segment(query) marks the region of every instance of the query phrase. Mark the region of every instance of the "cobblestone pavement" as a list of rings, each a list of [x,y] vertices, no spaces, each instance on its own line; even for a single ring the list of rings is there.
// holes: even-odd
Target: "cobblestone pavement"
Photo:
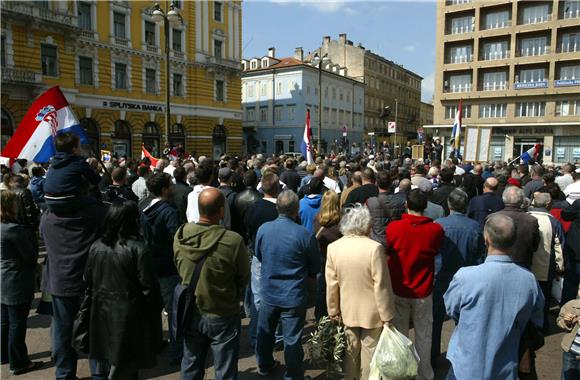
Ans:
[[[7,365],[1,366],[1,379],[49,379],[54,378],[54,365],[50,360],[50,317],[36,314],[35,301],[28,320],[29,325],[27,339],[29,354],[32,360],[41,360],[45,362],[43,369],[21,376],[11,376]],[[538,378],[542,380],[554,380],[560,378],[562,355],[560,344],[563,334],[556,325],[552,323],[549,336],[547,336],[545,346],[537,352],[537,364]],[[266,379],[257,375],[255,356],[248,345],[247,330],[248,319],[244,319],[239,363],[239,380]],[[158,359],[157,365],[153,368],[145,370],[140,374],[142,379],[179,379],[179,368],[175,366],[170,366],[163,352]],[[309,364],[306,357],[306,374],[318,379],[333,378],[339,378],[336,376],[330,376],[321,368],[316,368]],[[80,358],[78,365],[77,376],[82,379],[90,379],[90,373],[87,358]],[[441,359],[436,369],[436,379],[444,379],[449,365],[445,359]],[[447,345],[454,326],[451,321],[447,321],[444,326],[443,337],[443,348]],[[313,329],[314,314],[312,308],[308,312],[307,319],[308,323],[305,334],[304,343]],[[269,378],[278,379],[283,379],[283,365]],[[205,379],[215,379],[210,361]],[[275,352],[275,358],[283,363],[283,352],[279,350]],[[551,320],[554,321],[556,309],[554,307]]]

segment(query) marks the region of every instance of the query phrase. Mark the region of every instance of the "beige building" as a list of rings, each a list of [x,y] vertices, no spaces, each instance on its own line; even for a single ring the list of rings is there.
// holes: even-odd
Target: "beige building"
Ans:
[[[428,133],[445,138],[449,136],[459,101],[463,99],[463,125],[467,127],[491,127],[491,140],[487,160],[506,160],[519,155],[536,144],[542,144],[542,157],[545,162],[580,161],[580,1],[555,0],[551,1],[490,1],[448,0],[437,3],[436,68],[434,103],[434,124],[428,127],[433,131]]]
[[[328,36],[323,37],[323,45],[304,59],[309,62],[317,53],[321,56],[328,54],[328,58],[334,63],[346,68],[349,76],[365,83],[365,89],[364,128],[365,132],[373,132],[380,137],[386,135],[387,127],[379,117],[384,107],[389,106],[391,110],[388,120],[395,121],[395,114],[397,114],[397,139],[398,143],[404,143],[409,139],[415,139],[419,122],[421,98],[421,76],[367,49],[359,43],[355,46],[352,41],[347,39],[347,34],[339,34],[338,40],[333,40]]]
[[[432,125],[434,120],[433,118],[434,108],[432,104],[430,103],[421,102],[420,107],[420,115],[419,122],[421,127],[427,125]]]

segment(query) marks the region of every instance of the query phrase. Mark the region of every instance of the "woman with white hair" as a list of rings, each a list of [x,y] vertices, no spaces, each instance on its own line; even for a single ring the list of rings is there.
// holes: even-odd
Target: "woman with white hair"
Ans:
[[[328,246],[327,253],[326,274],[328,315],[335,320],[341,318],[344,325],[347,343],[344,365],[344,379],[367,379],[369,375],[369,366],[381,333],[383,325],[390,322],[395,317],[394,299],[386,257],[383,246],[369,238],[371,223],[370,213],[366,206],[358,205],[346,209],[340,223],[340,230],[344,236]]]

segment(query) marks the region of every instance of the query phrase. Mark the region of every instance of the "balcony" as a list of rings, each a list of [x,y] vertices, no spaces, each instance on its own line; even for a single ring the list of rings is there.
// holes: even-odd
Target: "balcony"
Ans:
[[[532,89],[547,88],[548,86],[548,81],[543,80],[545,81],[525,82],[515,82],[513,86],[514,90],[527,89]]]
[[[480,91],[500,91],[507,90],[508,88],[508,83],[506,82],[498,82],[496,83],[483,83],[480,88]]]
[[[520,49],[518,52],[518,57],[524,57],[541,56],[546,55],[550,53],[550,47],[548,46],[541,47],[535,46],[532,47],[524,49]]]
[[[485,24],[483,30],[493,30],[498,29],[507,28],[512,26],[512,21],[510,20],[504,20],[504,21],[492,23]]]
[[[241,65],[239,62],[226,59],[213,56],[207,56],[206,59],[206,63],[209,65],[219,66],[220,67],[233,70],[241,70]]]
[[[185,53],[181,51],[173,50],[173,57],[179,59],[185,59]]]
[[[449,6],[454,5],[459,5],[472,3],[472,0],[446,0],[445,5]]]
[[[42,73],[19,69],[2,67],[1,72],[2,70],[2,82],[7,83],[13,83],[36,84],[42,84]]]
[[[129,41],[127,38],[114,36],[113,38],[114,44],[127,47],[129,46]]]
[[[97,33],[91,30],[88,30],[82,29],[78,31],[78,34],[80,38],[91,40],[96,40],[97,38]]]
[[[561,15],[561,19],[567,19],[580,18],[580,7],[579,9],[564,11],[563,11]]]
[[[464,63],[473,62],[473,54],[468,54],[470,55],[450,56],[447,61],[446,64],[459,64]]]
[[[444,92],[447,93],[457,93],[470,92],[472,91],[472,87],[471,83],[466,85],[459,85],[448,87],[450,86],[444,86]]]
[[[541,16],[531,17],[523,19],[523,17],[520,21],[520,25],[527,25],[543,23],[548,22],[552,20],[552,16],[551,14],[547,14]]]
[[[467,33],[474,32],[475,28],[476,27],[472,24],[473,25],[464,25],[453,27],[449,30],[447,34],[452,35],[463,34]]]
[[[23,15],[32,17],[39,20],[48,22],[53,25],[57,24],[58,25],[74,28],[77,23],[74,15],[67,10],[53,9],[43,7],[38,5],[33,2],[13,1],[2,1],[1,4],[2,11],[7,11]]]
[[[554,80],[554,87],[563,87],[580,86],[580,78],[575,78],[577,79],[564,79]]]
[[[483,57],[482,61],[489,61],[505,59],[509,59],[510,57],[510,52],[506,50],[507,51],[497,51],[485,53],[481,56]]]
[[[158,46],[150,44],[146,44],[146,50],[149,52],[154,53],[158,53],[159,49]]]

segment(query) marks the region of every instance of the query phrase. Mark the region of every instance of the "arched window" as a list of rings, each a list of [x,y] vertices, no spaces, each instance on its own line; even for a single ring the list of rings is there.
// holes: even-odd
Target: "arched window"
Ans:
[[[220,158],[226,151],[227,131],[224,125],[216,125],[213,130],[212,134],[213,154],[213,160],[219,160]]]
[[[80,120],[80,124],[84,131],[89,141],[89,144],[93,153],[96,155],[100,155],[100,138],[98,126],[95,120],[91,118],[83,118]]]
[[[183,124],[179,123],[171,125],[170,130],[169,140],[172,148],[176,148],[179,153],[185,153],[185,130]]]
[[[1,132],[0,130],[1,140],[0,144],[1,146],[1,150],[3,150],[5,146],[12,136],[14,132],[14,125],[12,116],[3,108],[1,110]]]
[[[160,157],[160,136],[159,129],[156,123],[152,122],[148,122],[144,125],[143,136],[143,143],[146,149],[155,157]]]
[[[124,156],[129,157],[132,155],[131,144],[131,127],[129,123],[123,120],[116,120],[115,123],[114,133],[112,141],[113,141],[113,154],[118,157],[122,157]]]

